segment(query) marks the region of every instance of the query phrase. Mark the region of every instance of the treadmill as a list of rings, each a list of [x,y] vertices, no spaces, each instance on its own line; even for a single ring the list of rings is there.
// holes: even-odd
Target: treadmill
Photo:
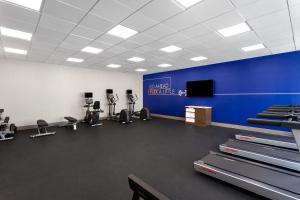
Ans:
[[[300,107],[270,107],[272,108],[268,108],[267,111],[272,112],[300,112]]]
[[[284,108],[282,109],[289,108],[300,108],[300,105],[273,105],[269,108]]]
[[[200,160],[194,162],[194,168],[196,171],[218,179],[247,190],[255,193],[270,199],[277,200],[300,200],[300,174],[295,173],[287,170],[277,168],[267,165],[258,163],[244,159],[235,157],[220,153],[212,152]]]
[[[270,145],[280,147],[296,150],[298,150],[298,147],[292,134],[291,133],[291,137],[285,136],[279,136],[268,134],[254,133],[250,133],[248,134],[236,134],[235,137],[238,140],[246,141],[251,142],[262,144]],[[259,118],[279,119],[284,120],[295,121],[299,121],[299,115],[290,114],[286,113],[268,113],[262,112],[264,113],[258,113],[257,116]],[[281,127],[281,120],[280,122],[274,121],[268,121],[268,124],[261,124],[264,125],[269,125]],[[250,120],[249,123],[256,124],[256,120],[254,121]]]
[[[275,147],[259,144],[242,141],[229,139],[226,143],[219,146],[220,151],[226,153],[233,155],[242,157],[265,163],[295,171],[300,172],[300,155],[299,151],[300,139],[300,122],[294,121],[277,120],[255,119],[249,118],[247,121],[254,124],[269,125],[279,125],[283,127],[292,129],[292,133],[293,133],[296,145],[297,145],[298,151],[296,151]]]

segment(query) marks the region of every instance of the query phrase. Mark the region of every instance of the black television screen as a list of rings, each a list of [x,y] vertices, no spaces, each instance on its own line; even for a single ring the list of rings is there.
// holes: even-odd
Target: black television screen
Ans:
[[[213,96],[213,92],[214,84],[213,80],[202,80],[200,81],[188,81],[186,84],[187,97],[211,97]]]
[[[85,98],[93,98],[93,93],[91,92],[88,92],[84,93]]]

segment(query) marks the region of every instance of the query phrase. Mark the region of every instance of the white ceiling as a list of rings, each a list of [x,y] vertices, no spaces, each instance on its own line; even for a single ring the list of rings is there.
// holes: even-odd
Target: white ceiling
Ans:
[[[141,67],[149,70],[145,73],[152,73],[222,62],[285,52],[300,50],[300,0],[205,0],[187,9],[181,7],[172,0],[44,0],[40,12],[36,12],[13,5],[3,0],[0,0],[0,25],[17,30],[33,33],[33,37],[30,42],[1,36],[0,47],[0,57],[5,58],[21,59],[32,61],[106,70],[139,73],[134,70]],[[241,23],[246,21],[253,31],[226,38],[218,34],[218,30]],[[126,40],[106,34],[112,28],[119,24],[140,32]],[[29,50],[27,56],[3,53],[4,46]],[[262,43],[267,47],[261,50],[250,52],[242,52],[241,47],[252,45]],[[103,49],[102,53],[95,55],[79,51],[87,45]],[[184,49],[174,53],[166,53],[158,50],[169,45],[175,45]],[[86,59],[81,63],[72,63],[64,61],[69,57]],[[132,57],[142,57],[146,61],[138,63],[133,63],[127,60]],[[188,60],[197,56],[206,56],[208,60],[196,62]],[[111,63],[123,65],[117,69],[111,69],[104,66]],[[156,66],[163,63],[169,63],[174,67],[164,69]]]

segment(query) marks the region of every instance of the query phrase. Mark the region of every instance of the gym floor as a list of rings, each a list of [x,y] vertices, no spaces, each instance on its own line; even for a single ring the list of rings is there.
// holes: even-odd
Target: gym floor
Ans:
[[[193,161],[205,156],[211,150],[217,150],[218,145],[240,131],[232,129],[213,127],[204,128],[186,125],[182,122],[163,119],[154,119],[150,121],[141,121],[137,120],[131,125],[121,125],[111,121],[103,121],[104,125],[99,127],[89,127],[82,123],[76,132],[64,127],[52,127],[58,134],[29,140],[29,135],[37,130],[21,131],[13,141],[3,142],[0,146],[0,200],[64,200],[68,199],[77,200],[130,200],[132,193],[128,185],[127,176],[132,173],[139,177],[152,186],[173,200],[197,200],[201,199],[208,200],[224,199],[237,200],[237,199],[250,200],[264,199],[251,193],[201,174],[196,173],[193,169]]]

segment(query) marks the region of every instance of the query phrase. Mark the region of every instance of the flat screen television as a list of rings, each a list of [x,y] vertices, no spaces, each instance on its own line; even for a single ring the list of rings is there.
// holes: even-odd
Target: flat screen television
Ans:
[[[214,81],[212,80],[200,80],[198,81],[188,81],[186,84],[186,89],[187,93],[186,96],[189,97],[212,97],[214,92]]]
[[[93,93],[91,92],[88,92],[84,93],[85,98],[93,98]]]

